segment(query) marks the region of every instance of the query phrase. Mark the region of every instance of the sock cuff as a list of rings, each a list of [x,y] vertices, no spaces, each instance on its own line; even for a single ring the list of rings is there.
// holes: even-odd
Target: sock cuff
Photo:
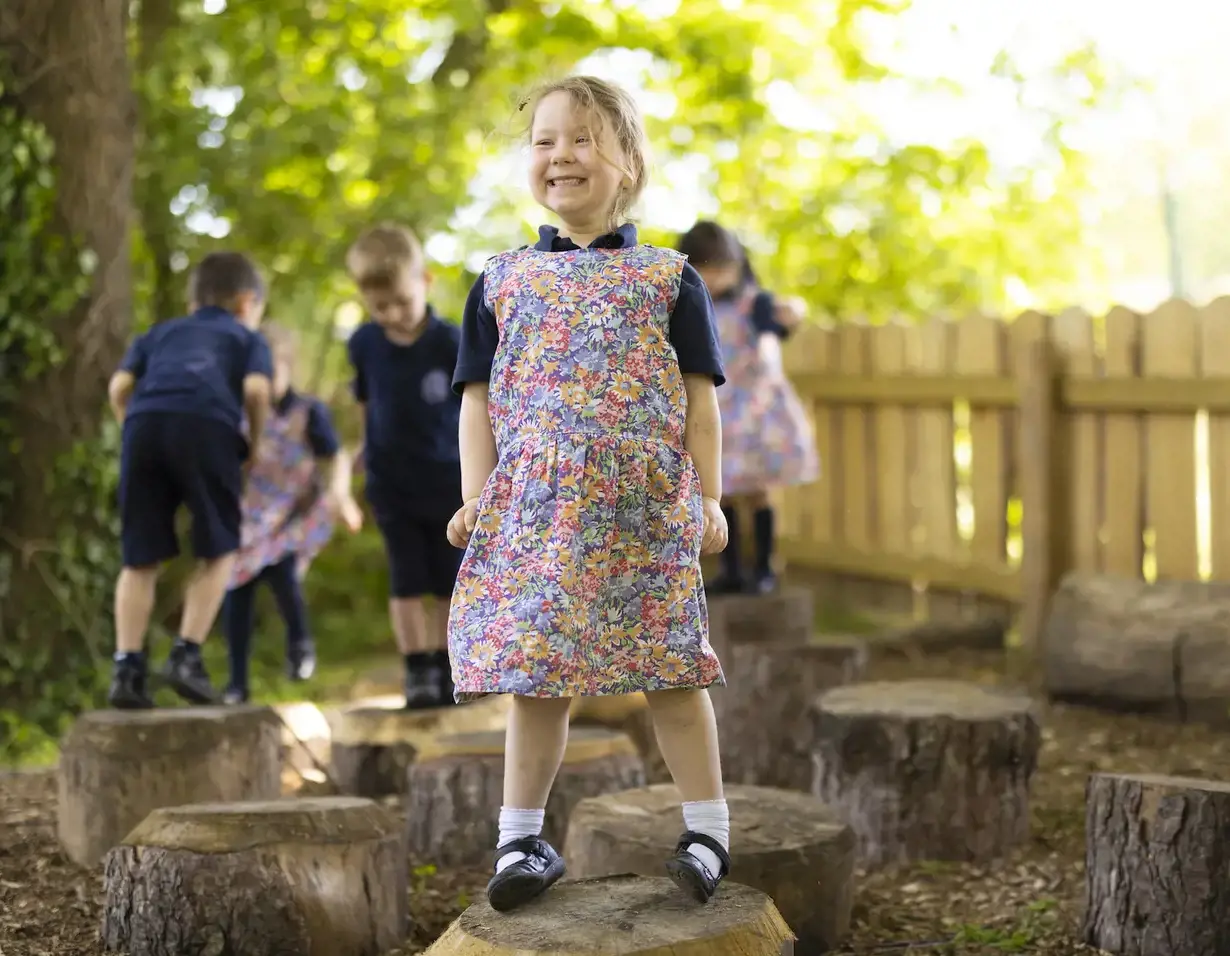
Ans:
[[[681,806],[685,808],[704,809],[708,809],[727,808],[727,801],[723,798],[714,800],[702,801],[683,802]]]

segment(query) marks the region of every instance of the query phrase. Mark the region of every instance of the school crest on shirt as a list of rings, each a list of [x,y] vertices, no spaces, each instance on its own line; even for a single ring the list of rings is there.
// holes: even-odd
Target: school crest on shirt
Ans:
[[[451,393],[451,380],[449,374],[442,369],[433,369],[424,376],[421,385],[421,394],[424,401],[430,404],[438,404],[447,400]]]

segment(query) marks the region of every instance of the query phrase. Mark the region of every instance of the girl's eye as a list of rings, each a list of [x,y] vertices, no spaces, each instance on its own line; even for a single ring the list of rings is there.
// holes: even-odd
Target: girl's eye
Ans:
[[[579,143],[587,143],[590,139],[586,136],[579,136],[576,141]]]

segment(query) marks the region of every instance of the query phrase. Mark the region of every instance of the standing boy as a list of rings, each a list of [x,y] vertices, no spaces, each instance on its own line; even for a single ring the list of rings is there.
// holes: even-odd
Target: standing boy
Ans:
[[[450,388],[459,350],[459,329],[436,318],[427,302],[428,276],[420,243],[409,229],[393,224],[381,224],[360,235],[347,254],[347,267],[373,320],[360,326],[349,339],[348,352],[354,371],[353,391],[364,412],[364,462],[367,496],[386,546],[390,576],[389,616],[396,641],[404,660],[406,709],[421,709],[453,704],[453,689],[447,647],[448,609],[462,554],[447,542],[447,525],[461,498],[458,434],[461,399]],[[424,602],[425,596],[433,597],[429,614]]]
[[[206,255],[191,275],[189,294],[191,314],[160,323],[134,340],[109,385],[110,404],[122,427],[119,491],[123,567],[115,588],[116,650],[109,702],[119,709],[143,709],[155,706],[148,693],[144,640],[154,605],[159,566],[179,553],[174,517],[182,504],[192,515],[192,546],[200,565],[187,585],[180,631],[162,671],[163,678],[184,700],[208,704],[216,699],[199,650],[212,627],[222,601],[239,544],[244,462],[252,456],[242,430],[244,412],[253,442],[262,432],[269,402],[273,361],[267,343],[255,329],[264,311],[265,286],[254,263],[237,252]]]

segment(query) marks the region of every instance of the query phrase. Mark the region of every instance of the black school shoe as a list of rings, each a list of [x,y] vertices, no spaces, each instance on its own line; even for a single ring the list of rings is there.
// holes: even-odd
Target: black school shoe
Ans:
[[[762,571],[755,574],[747,583],[747,593],[760,596],[765,596],[773,593],[777,590],[778,581],[776,575],[771,571]]]
[[[729,874],[730,857],[722,845],[708,835],[688,830],[682,836],[676,848],[674,857],[666,862],[666,870],[671,879],[697,902],[706,903],[712,898],[721,880]],[[704,846],[718,856],[721,866],[720,872],[715,876],[701,860],[686,850],[692,843]]]
[[[495,864],[508,853],[519,852],[526,854],[525,858],[506,867],[494,875],[487,885],[488,900],[493,909],[502,912],[510,911],[538,897],[564,875],[566,869],[564,861],[550,845],[540,837],[528,837],[511,841],[497,848],[495,855]]]
[[[705,582],[704,589],[707,595],[713,596],[734,595],[746,592],[746,582],[739,576],[732,576],[722,572],[710,582]]]
[[[181,638],[176,641],[161,672],[162,679],[183,699],[191,703],[204,705],[218,702],[218,696],[214,690],[202,659],[199,645],[185,641]]]
[[[314,675],[317,661],[314,646],[309,640],[300,645],[288,649],[286,665],[288,678],[294,682],[300,682],[307,681]]]
[[[147,667],[144,657],[126,655],[113,663],[113,675],[108,696],[108,703],[114,708],[128,710],[153,709],[155,705],[147,690]]]
[[[442,666],[436,653],[416,653],[410,657],[405,673],[404,692],[406,700],[405,710],[415,710],[439,708],[453,702],[450,695],[446,695],[449,682],[449,670],[447,664]]]

